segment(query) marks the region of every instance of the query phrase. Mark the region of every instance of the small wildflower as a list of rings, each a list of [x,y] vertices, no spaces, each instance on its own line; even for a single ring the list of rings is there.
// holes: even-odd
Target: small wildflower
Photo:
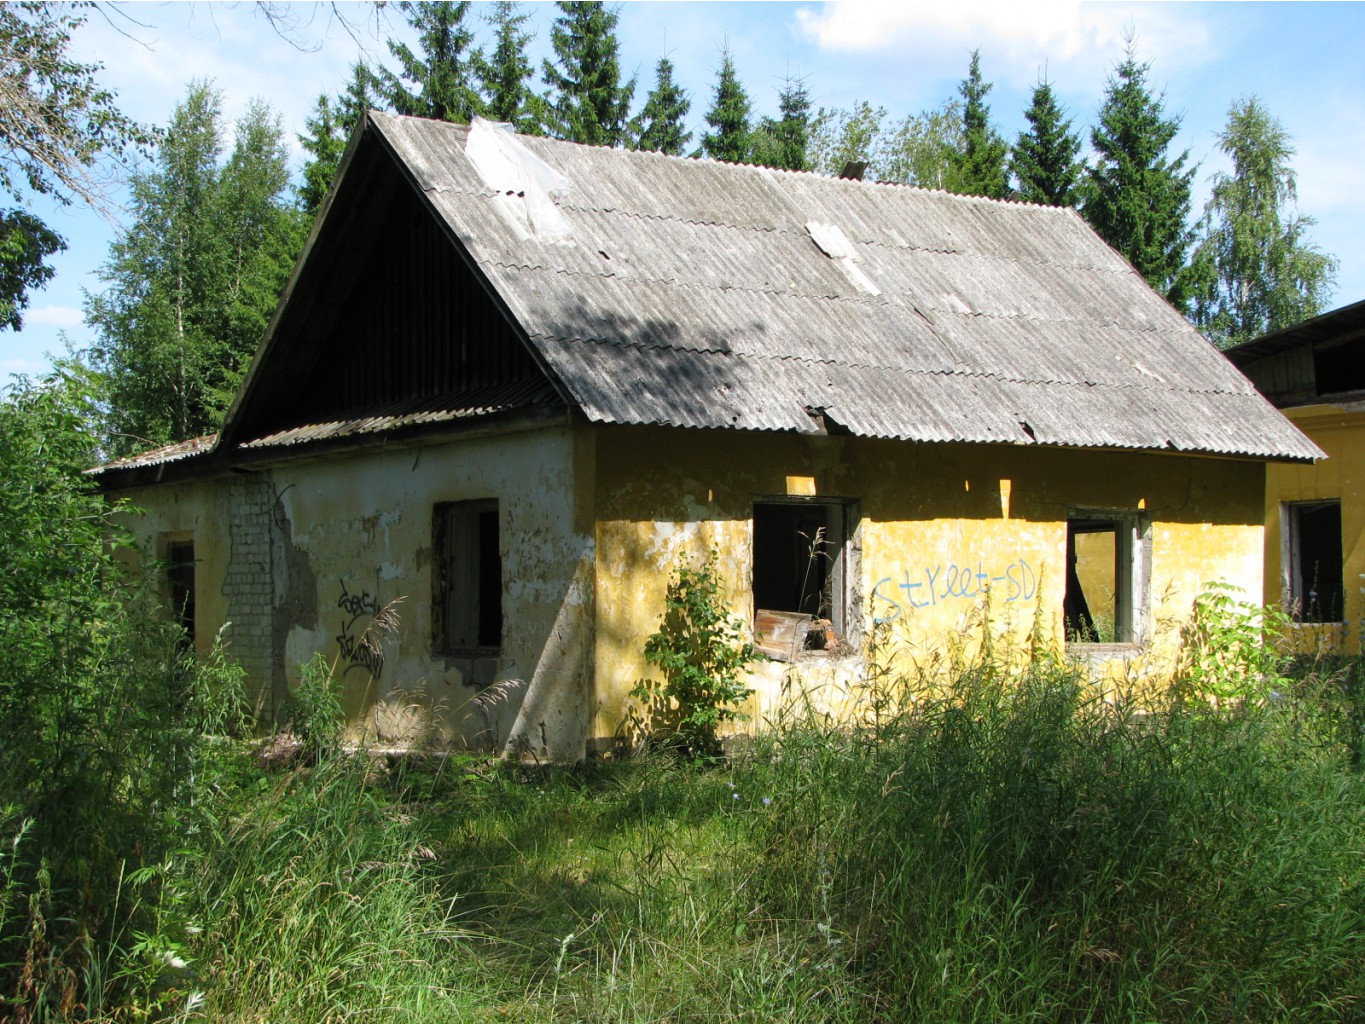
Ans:
[[[735,800],[739,800],[740,799],[740,795],[736,792],[732,794],[732,798]]]
[[[769,806],[772,802],[772,798],[767,796],[762,798],[762,802],[764,806]]]

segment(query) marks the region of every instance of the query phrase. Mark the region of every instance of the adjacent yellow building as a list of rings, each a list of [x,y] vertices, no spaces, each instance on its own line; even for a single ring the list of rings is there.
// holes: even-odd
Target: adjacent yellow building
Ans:
[[[1361,623],[1365,610],[1365,342],[1365,302],[1357,302],[1230,350],[1226,353],[1263,394],[1326,453],[1327,459],[1311,464],[1269,466],[1266,482],[1265,601],[1282,604],[1293,618],[1300,650],[1361,653]]]

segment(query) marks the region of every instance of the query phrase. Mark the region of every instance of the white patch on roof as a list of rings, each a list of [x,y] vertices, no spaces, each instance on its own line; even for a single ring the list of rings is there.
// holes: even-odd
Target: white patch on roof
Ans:
[[[535,238],[542,241],[561,242],[571,240],[571,229],[565,217],[553,200],[567,195],[572,186],[570,180],[531,152],[518,140],[510,124],[489,121],[476,116],[472,121],[464,151],[484,181],[498,196],[498,207],[522,239]]]
[[[828,223],[809,221],[805,226],[812,239],[825,254],[838,262],[847,277],[862,292],[875,296],[881,295],[881,290],[858,265],[859,259],[852,243],[838,225]]]

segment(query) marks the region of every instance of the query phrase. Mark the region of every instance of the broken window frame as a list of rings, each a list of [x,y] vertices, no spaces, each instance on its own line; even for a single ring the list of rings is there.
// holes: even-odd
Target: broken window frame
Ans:
[[[755,644],[769,656],[778,660],[792,661],[800,657],[823,656],[856,642],[857,620],[853,590],[856,527],[859,519],[858,505],[855,499],[780,495],[754,496],[751,511],[751,557],[750,584],[753,602]],[[823,582],[814,589],[815,609],[771,607],[791,601],[764,601],[763,591],[775,588],[758,583],[764,558],[784,558],[774,554],[760,535],[769,528],[781,530],[786,527],[782,523],[763,524],[768,517],[799,516],[797,511],[782,513],[778,509],[820,509],[824,511],[822,551],[814,551],[815,537],[798,533],[790,538],[792,580],[801,575],[823,558]],[[771,635],[760,635],[760,617],[767,624]],[[795,604],[804,605],[804,581]]]
[[[1150,602],[1151,533],[1149,517],[1135,510],[1092,508],[1073,508],[1068,510],[1066,525],[1063,629],[1068,651],[1100,653],[1134,649],[1146,642]],[[1079,534],[1112,532],[1114,536],[1114,597],[1113,634],[1111,639],[1085,639],[1077,636],[1073,622],[1079,609],[1087,604],[1075,567],[1076,550],[1075,539]],[[1093,621],[1087,607],[1086,617]],[[1077,590],[1073,591],[1073,579]]]
[[[1285,609],[1295,622],[1308,625],[1343,622],[1345,615],[1344,552],[1341,530],[1341,499],[1316,499],[1281,503],[1282,571],[1282,587]],[[1304,566],[1303,519],[1305,514],[1321,513],[1330,510],[1335,512],[1335,544],[1328,544],[1328,552],[1336,555],[1335,593],[1328,591],[1325,600],[1320,597],[1321,585],[1315,578],[1317,570],[1306,571]]]
[[[433,507],[433,540],[431,624],[433,653],[444,655],[482,657],[496,656],[501,652],[504,623],[504,599],[499,502],[494,498],[438,503]],[[494,554],[494,564],[487,564],[490,551]]]
[[[197,628],[197,563],[193,534],[176,533],[162,536],[159,546],[164,572],[165,597],[172,618],[182,629],[184,634],[183,647],[192,652],[195,648]]]

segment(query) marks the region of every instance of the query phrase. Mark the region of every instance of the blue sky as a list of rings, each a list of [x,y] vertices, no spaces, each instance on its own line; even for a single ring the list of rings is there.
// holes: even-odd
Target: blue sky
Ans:
[[[728,45],[757,113],[775,113],[778,90],[789,76],[804,77],[816,107],[838,108],[864,99],[898,117],[936,106],[955,94],[973,48],[979,48],[993,119],[1007,139],[1018,135],[1033,85],[1045,75],[1080,130],[1088,131],[1127,34],[1135,35],[1139,57],[1152,63],[1149,82],[1164,93],[1167,110],[1183,118],[1176,145],[1200,165],[1195,207],[1202,210],[1210,174],[1229,169],[1215,143],[1231,102],[1255,94],[1295,138],[1300,211],[1317,219],[1310,240],[1341,261],[1332,307],[1365,298],[1365,60],[1365,5],[1353,3],[1123,3],[864,0],[844,3],[628,3],[621,6],[618,30],[624,68],[638,75],[637,103],[642,103],[659,56],[669,54],[692,97],[692,127],[699,135],[723,48]],[[295,172],[304,162],[295,138],[319,93],[338,93],[357,57],[390,64],[385,39],[407,36],[395,4],[379,14],[365,4],[319,4],[279,5],[297,47],[271,27],[256,4],[195,2],[119,4],[107,20],[96,14],[75,36],[76,55],[104,64],[102,81],[117,92],[124,111],[147,124],[164,125],[194,79],[210,78],[222,92],[227,119],[240,115],[252,98],[264,98],[278,112],[293,145]],[[40,373],[68,344],[82,349],[94,340],[82,321],[83,296],[104,287],[97,276],[121,221],[84,208],[34,204],[35,211],[66,237],[70,248],[55,261],[56,279],[33,297],[22,333],[0,332],[0,380],[15,372]],[[553,5],[526,4],[538,36],[532,45],[538,55],[548,55]],[[480,24],[487,5],[474,4],[473,19]]]

